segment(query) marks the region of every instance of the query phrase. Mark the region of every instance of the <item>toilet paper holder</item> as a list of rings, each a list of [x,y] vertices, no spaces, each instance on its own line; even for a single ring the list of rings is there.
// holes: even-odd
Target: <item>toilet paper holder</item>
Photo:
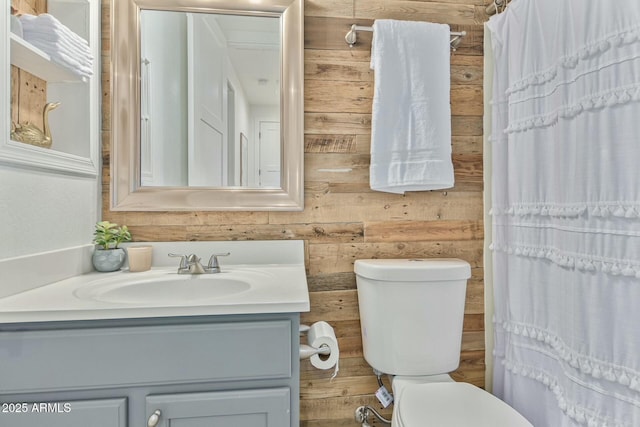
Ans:
[[[299,349],[300,355],[300,360],[309,358],[314,355],[318,354],[327,356],[331,354],[331,350],[328,346],[324,345],[317,348],[310,346],[306,344],[301,344]]]
[[[317,348],[306,344],[301,344],[299,349],[300,359],[307,359],[314,355],[318,354],[323,355],[327,355],[327,356],[331,353],[331,349],[327,346],[323,345]],[[310,326],[302,324],[299,327],[299,331],[301,334],[309,332]]]
[[[308,358],[312,366],[318,369],[324,370],[335,369],[331,379],[335,378],[339,371],[339,350],[338,341],[332,326],[324,321],[317,321],[310,326],[304,325],[300,325],[299,330],[300,334],[306,334],[306,339],[308,344],[301,344],[299,350],[300,359]]]

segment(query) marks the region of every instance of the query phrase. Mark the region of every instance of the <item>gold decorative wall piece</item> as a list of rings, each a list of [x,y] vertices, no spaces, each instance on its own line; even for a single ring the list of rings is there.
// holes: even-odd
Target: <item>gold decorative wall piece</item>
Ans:
[[[23,124],[12,122],[12,127],[10,136],[12,140],[29,144],[45,148],[50,148],[53,142],[48,121],[49,112],[57,108],[61,104],[58,102],[53,103],[47,103],[43,109],[43,122],[44,130],[40,130],[37,126],[28,122]]]

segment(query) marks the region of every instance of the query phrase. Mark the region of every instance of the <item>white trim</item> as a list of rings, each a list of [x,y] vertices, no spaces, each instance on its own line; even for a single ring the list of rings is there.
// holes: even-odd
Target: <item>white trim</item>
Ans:
[[[94,177],[98,175],[97,160],[92,159],[52,150],[42,148],[14,141],[7,138],[0,143],[0,163],[30,169],[39,169],[53,171],[66,174]],[[10,125],[5,123],[3,135],[9,135]],[[10,112],[3,113],[0,107],[0,113],[9,118]]]

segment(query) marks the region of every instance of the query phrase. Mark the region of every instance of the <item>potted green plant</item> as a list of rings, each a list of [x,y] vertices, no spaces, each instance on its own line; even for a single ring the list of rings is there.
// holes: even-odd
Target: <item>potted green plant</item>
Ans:
[[[93,243],[97,245],[94,251],[92,259],[94,267],[97,271],[106,272],[115,271],[120,269],[124,263],[126,255],[125,250],[118,247],[120,243],[130,241],[132,236],[126,225],[122,226],[108,221],[99,221],[95,227]]]

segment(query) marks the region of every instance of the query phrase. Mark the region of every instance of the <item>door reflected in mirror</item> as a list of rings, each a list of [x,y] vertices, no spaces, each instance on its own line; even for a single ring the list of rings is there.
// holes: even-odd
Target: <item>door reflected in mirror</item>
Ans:
[[[225,187],[280,188],[282,143],[280,111],[281,65],[281,18],[276,16],[250,16],[158,10],[141,10],[140,17],[140,181],[142,187]]]

